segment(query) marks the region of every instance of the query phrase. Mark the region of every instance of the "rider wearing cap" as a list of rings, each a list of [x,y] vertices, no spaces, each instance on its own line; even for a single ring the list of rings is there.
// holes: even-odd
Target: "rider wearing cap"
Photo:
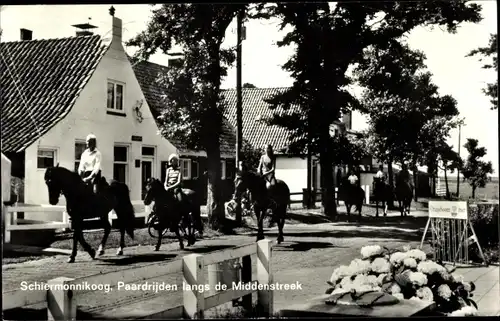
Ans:
[[[171,154],[169,158],[169,163],[170,167],[168,169],[167,167],[165,182],[164,186],[166,191],[172,192],[180,203],[183,201],[183,195],[181,187],[182,179],[182,174],[181,170],[179,166],[179,156],[175,154]]]
[[[78,173],[82,178],[85,183],[92,183],[94,193],[97,193],[98,183],[101,176],[101,164],[102,156],[100,152],[96,147],[96,136],[92,134],[89,134],[86,139],[86,143],[87,149],[82,153],[78,169]]]

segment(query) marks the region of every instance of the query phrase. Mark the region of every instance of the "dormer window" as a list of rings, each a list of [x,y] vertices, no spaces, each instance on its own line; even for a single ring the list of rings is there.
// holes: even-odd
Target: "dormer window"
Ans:
[[[108,111],[111,111],[120,113],[124,113],[124,88],[126,86],[122,83],[110,80],[108,80],[107,87],[107,107]]]

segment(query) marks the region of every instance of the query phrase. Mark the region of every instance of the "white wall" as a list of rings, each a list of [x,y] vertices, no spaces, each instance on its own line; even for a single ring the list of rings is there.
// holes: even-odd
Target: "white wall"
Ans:
[[[1,164],[2,168],[1,170],[2,192],[2,203],[10,201],[11,195],[11,162],[2,152],[1,154]]]
[[[307,160],[298,157],[294,157],[278,156],[276,162],[276,178],[283,180],[287,184],[289,188],[291,193],[302,192],[302,189],[307,187]],[[292,200],[297,199],[302,199],[302,194],[297,196],[291,196]]]
[[[37,151],[38,147],[56,148],[56,161],[63,167],[74,170],[75,140],[84,140],[89,133],[94,133],[97,137],[97,148],[102,152],[102,172],[108,181],[113,178],[113,148],[115,143],[122,143],[128,146],[128,184],[132,200],[139,200],[141,196],[141,168],[135,168],[135,159],[140,160],[142,152],[141,147],[145,145],[156,148],[153,170],[153,177],[160,177],[160,162],[168,160],[168,155],[176,151],[174,146],[157,134],[158,129],[151,113],[120,41],[113,40],[107,52],[98,65],[89,81],[80,94],[71,112],[38,141],[34,143],[26,149],[25,185],[25,202],[35,204],[48,204],[48,191],[43,179],[45,169],[37,169]],[[127,117],[108,115],[106,106],[107,96],[107,79],[119,81],[125,83],[124,94],[124,109]],[[132,110],[140,99],[144,101],[141,109],[143,121],[139,122]],[[142,136],[142,142],[131,141],[131,135]],[[49,219],[59,220],[61,216],[54,213],[54,217]],[[59,204],[65,204],[62,196]]]

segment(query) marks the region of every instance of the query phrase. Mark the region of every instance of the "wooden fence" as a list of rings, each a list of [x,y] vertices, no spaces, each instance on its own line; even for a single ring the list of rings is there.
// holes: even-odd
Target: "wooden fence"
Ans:
[[[46,302],[47,308],[48,320],[75,320],[79,296],[88,291],[77,289],[77,284],[85,282],[91,284],[105,284],[114,287],[120,282],[127,284],[168,275],[174,273],[183,273],[183,285],[181,289],[183,298],[183,304],[178,306],[157,306],[155,311],[147,311],[148,315],[140,318],[180,318],[199,319],[204,318],[204,311],[236,299],[243,298],[244,308],[251,308],[252,302],[252,293],[257,292],[257,306],[264,315],[271,315],[273,311],[273,292],[269,285],[274,282],[271,268],[272,248],[272,240],[262,240],[258,242],[211,253],[205,255],[193,254],[185,256],[181,259],[166,263],[162,262],[105,274],[98,274],[82,278],[74,279],[62,276],[48,281],[48,291],[26,291],[21,289],[7,292],[3,292],[3,311]],[[244,289],[235,289],[230,286],[225,290],[213,294],[214,291],[206,292],[194,290],[208,285],[212,288],[217,280],[211,279],[205,280],[205,266],[215,265],[221,262],[231,261],[242,258],[241,280],[244,284],[259,285]],[[256,279],[252,281],[252,255],[256,255]],[[247,280],[244,280],[246,274]]]

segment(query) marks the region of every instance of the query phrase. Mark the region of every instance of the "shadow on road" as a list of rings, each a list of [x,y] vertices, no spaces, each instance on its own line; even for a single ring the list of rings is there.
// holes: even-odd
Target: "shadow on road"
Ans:
[[[273,251],[308,251],[312,249],[322,249],[336,247],[332,243],[328,242],[315,242],[301,241],[297,241],[299,242],[294,242],[290,244],[283,244],[273,247]]]
[[[365,229],[361,227],[351,230],[325,231],[321,231],[287,232],[285,226],[284,232],[285,242],[287,237],[317,237],[348,238],[370,238],[393,239],[397,239],[407,241],[419,241],[422,236],[422,232],[418,230],[414,231],[405,231],[390,229],[379,229],[375,230],[371,229]],[[278,232],[273,230],[274,231],[265,231],[264,233],[266,237],[274,237],[278,236]],[[250,236],[256,236],[256,233],[251,233]]]
[[[98,259],[100,265],[119,265],[117,266],[139,263],[157,262],[166,260],[171,259],[177,256],[176,254],[151,253],[150,253],[146,253],[142,254],[138,254],[127,256],[129,255],[117,257],[101,258]]]

